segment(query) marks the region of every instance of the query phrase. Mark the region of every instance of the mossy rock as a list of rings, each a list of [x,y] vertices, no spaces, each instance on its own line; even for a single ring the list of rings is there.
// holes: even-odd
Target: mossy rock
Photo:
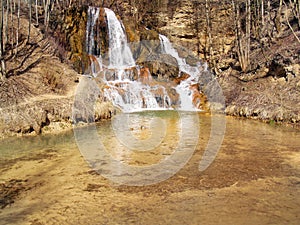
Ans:
[[[70,60],[73,66],[74,70],[78,71],[77,72],[82,74],[89,73],[90,65],[91,63],[88,54],[84,53],[80,54],[78,53],[76,53],[71,56]]]
[[[128,41],[129,42],[136,42],[140,41],[140,36],[139,32],[136,28],[136,26],[132,23],[128,21],[124,21],[126,22],[123,22],[125,28]]]
[[[67,10],[64,20],[64,24],[62,28],[65,35],[65,45],[68,52],[69,59],[72,63],[75,70],[80,73],[84,73],[84,65],[87,64],[87,56],[85,56],[85,43],[86,35],[87,13],[87,7],[85,6],[80,8],[74,7]],[[84,62],[80,62],[81,59]]]
[[[143,29],[144,30],[140,31],[140,39],[143,40],[157,40],[158,42],[159,38],[159,34],[154,30],[151,30]]]

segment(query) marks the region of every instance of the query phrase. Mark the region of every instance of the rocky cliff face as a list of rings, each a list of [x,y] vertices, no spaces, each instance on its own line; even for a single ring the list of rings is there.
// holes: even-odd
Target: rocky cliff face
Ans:
[[[217,72],[227,69],[234,60],[228,56],[232,54],[232,50],[234,46],[234,33],[232,28],[227,24],[231,24],[230,11],[230,7],[222,4],[215,6],[211,12],[212,18],[211,17],[212,25],[212,55],[208,56],[208,39],[205,16],[205,6],[202,4],[197,4],[190,0],[176,1],[162,0],[164,1],[154,1],[147,4],[147,10],[141,8],[146,6],[138,4],[134,8],[125,1],[116,11],[119,11],[127,33],[130,42],[135,42],[145,40],[158,40],[158,32],[167,36],[173,42],[190,50],[197,56],[209,62],[211,66],[215,67]],[[80,8],[72,8],[63,14],[61,18],[60,23],[56,21],[53,28],[57,39],[64,46],[67,51],[66,58],[72,62],[76,71],[83,73],[88,71],[88,57],[85,52],[85,35],[87,19],[87,6]],[[102,34],[107,34],[107,29],[105,16],[103,7],[99,17],[99,28]],[[101,47],[102,53],[107,52],[108,47],[107,36],[100,36],[99,40]],[[146,31],[145,27],[151,29]],[[113,4],[113,8],[117,7]]]
[[[295,123],[300,121],[299,114],[300,109],[299,88],[300,77],[299,62],[300,44],[295,36],[300,37],[299,27],[291,9],[292,5],[282,7],[279,14],[279,4],[271,2],[266,13],[268,16],[267,25],[260,27],[260,36],[252,30],[251,39],[250,63],[248,73],[241,71],[237,54],[232,5],[228,1],[212,2],[207,9],[204,1],[183,0],[179,1],[163,0],[159,1],[152,1],[147,9],[142,5],[138,5],[138,10],[143,16],[142,24],[167,36],[174,42],[189,49],[202,59],[208,62],[213,72],[217,75],[226,97],[227,113],[232,115],[262,119],[268,121],[283,121]],[[211,23],[206,22],[209,16]]]
[[[211,23],[211,30],[207,31],[206,10],[204,1],[195,1],[189,0],[175,1],[163,0],[152,2],[152,7],[144,13],[144,18],[143,23],[150,28],[156,29],[159,32],[169,37],[172,42],[185,47],[192,51],[197,56],[209,62],[211,67],[214,67],[218,71],[227,69],[233,60],[229,57],[234,47],[234,31],[232,25],[231,9],[230,5],[221,3],[211,5],[209,14]],[[209,41],[208,32],[211,32],[211,41]],[[209,56],[209,49],[211,46],[212,50]]]
[[[234,22],[234,16],[231,2],[224,1],[218,2],[208,1],[210,4],[206,6],[205,1],[194,1],[190,0],[174,1],[165,0],[157,1],[150,1],[145,0],[136,5],[134,11],[137,15],[131,15],[140,19],[136,21],[169,37],[170,40],[193,51],[195,55],[209,62],[210,66],[216,74],[220,74],[230,68],[239,71],[239,63],[237,57]],[[299,37],[299,28],[291,10],[292,6],[282,7],[279,14],[279,6],[276,2],[272,2],[268,7],[269,12],[265,12],[267,17],[265,27],[252,28],[251,41],[250,68],[248,72],[255,72],[263,67],[274,71],[272,62],[288,67],[292,64],[299,64],[299,59],[298,55],[299,47],[295,46],[298,42],[293,35],[289,26],[288,21],[296,33]],[[290,64],[286,62],[281,58],[291,61]],[[253,26],[256,23],[252,17]],[[124,13],[124,17],[131,16]],[[276,75],[272,72],[267,75]],[[288,43],[283,47],[283,42]],[[289,47],[289,52],[286,51]],[[245,78],[241,77],[242,81]],[[287,71],[291,70],[286,68]]]

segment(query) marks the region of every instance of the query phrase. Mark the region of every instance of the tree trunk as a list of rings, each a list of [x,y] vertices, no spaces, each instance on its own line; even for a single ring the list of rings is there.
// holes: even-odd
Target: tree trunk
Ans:
[[[285,17],[287,23],[294,36],[299,43],[300,43],[300,39],[299,38],[295,32],[293,27],[291,25],[289,21],[288,10],[287,11],[287,6],[284,0],[283,3],[284,4],[286,8]]]
[[[20,0],[18,0],[18,4],[17,15],[17,23],[16,38],[16,43],[15,56],[17,56],[18,52],[19,38],[20,22]]]
[[[15,39],[14,29],[11,29],[10,35],[10,39],[11,53],[13,56],[13,51]],[[14,28],[13,13],[13,0],[10,0],[10,17],[11,27]]]
[[[281,32],[281,23],[280,18],[281,20],[281,14],[283,2],[283,0],[280,0],[279,5],[279,6],[275,20],[275,24],[277,32],[280,34]]]
[[[50,0],[44,0],[44,21],[45,31],[47,35],[48,27],[49,17],[50,11],[49,13]]]
[[[250,53],[251,35],[251,1],[249,0],[247,0],[246,7],[247,7],[246,14],[247,17],[246,22],[246,45],[245,60],[246,61],[245,63],[246,65],[245,70],[247,70],[249,69],[250,61]],[[262,3],[263,5],[263,0]]]
[[[0,27],[0,33],[1,31],[0,38],[0,78],[1,80],[5,80],[6,76],[6,71],[4,55],[4,46],[3,48],[4,42],[3,36],[4,20],[4,0],[1,0],[1,10]]]
[[[298,0],[298,25],[300,29],[300,0]]]
[[[39,23],[39,19],[38,8],[38,0],[35,0],[35,4],[36,18],[36,24],[38,27]]]
[[[31,32],[31,26],[32,12],[31,5],[32,7],[31,1],[33,0],[29,0],[28,2],[29,10],[29,21],[28,32],[27,43],[29,43]]]
[[[261,0],[261,24],[263,28],[265,26],[265,22],[264,9],[264,0]]]
[[[3,44],[3,48],[5,52],[6,48],[6,44],[8,43],[8,13],[9,15],[8,10],[9,8],[8,7],[9,3],[8,0],[6,2],[6,10],[4,6],[3,5],[4,15],[4,20],[3,27],[4,25],[3,33],[4,37],[3,38],[4,43]]]
[[[210,0],[205,0],[205,7],[206,17],[207,33],[207,40],[208,38],[206,45],[206,52],[208,55],[207,59],[210,61],[212,57],[212,37],[211,26],[211,22],[210,5]],[[210,63],[212,63],[211,61]]]
[[[242,18],[240,14],[240,6],[238,1],[232,0],[232,4],[234,15],[235,26],[236,40],[236,45],[238,58],[240,65],[241,68],[243,72],[248,72],[249,67],[250,63],[250,51],[251,31],[251,9],[250,0],[246,0],[246,10],[245,14],[246,26],[245,34],[243,30],[242,31],[241,22]]]

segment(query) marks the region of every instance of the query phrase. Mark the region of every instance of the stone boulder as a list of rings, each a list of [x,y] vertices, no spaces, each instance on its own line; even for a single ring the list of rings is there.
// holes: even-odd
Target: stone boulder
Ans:
[[[143,61],[137,63],[145,67],[149,68],[152,77],[158,81],[167,81],[174,80],[179,74],[179,68],[177,62],[175,58],[169,55],[165,54],[161,54],[157,55],[153,55],[149,57]]]

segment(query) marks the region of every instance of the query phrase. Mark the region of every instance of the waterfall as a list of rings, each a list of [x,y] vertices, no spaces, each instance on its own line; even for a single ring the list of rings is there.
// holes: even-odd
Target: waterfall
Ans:
[[[122,23],[117,18],[115,14],[112,10],[105,8],[105,12],[107,17],[107,21],[109,29],[109,58],[110,62],[109,64],[109,68],[122,69],[135,66],[135,62],[133,58],[132,53],[128,45],[126,35],[124,31],[124,27]]]
[[[97,37],[97,33],[94,31],[97,31],[96,24],[97,21],[99,17],[100,9],[101,8],[95,7],[89,7],[88,10],[88,15],[86,31],[86,51],[89,56],[91,64],[91,71],[94,76],[97,76],[97,73],[102,70],[102,60],[100,52],[100,46],[95,46],[95,40]]]
[[[193,104],[193,93],[191,89],[190,90],[191,85],[196,84],[197,84],[197,80],[200,73],[199,66],[201,65],[194,66],[190,66],[190,65],[186,63],[185,59],[181,58],[179,55],[178,51],[174,48],[172,44],[166,36],[160,34],[159,36],[162,50],[163,53],[168,54],[174,57],[177,61],[179,68],[179,73],[183,72],[191,76],[187,79],[182,81],[181,82],[176,88],[176,90],[180,97],[180,110],[191,111],[197,110]]]
[[[106,80],[107,88],[104,89],[104,94],[105,98],[112,102],[116,106],[120,107],[124,112],[129,112],[145,110],[151,110],[170,109],[171,105],[171,100],[164,86],[158,85],[149,85],[148,81],[151,82],[151,79],[144,79],[145,75],[142,76],[141,74],[138,75],[139,79],[137,80],[130,80],[127,78],[133,75],[129,73],[134,71],[130,70],[128,71],[122,70],[117,70],[115,75],[112,76],[115,77],[111,80]],[[137,70],[138,72],[143,73],[143,68],[141,71]],[[150,72],[148,77],[151,77]]]
[[[149,71],[140,71],[139,67],[135,65],[135,61],[133,58],[132,53],[127,42],[127,39],[124,27],[121,21],[118,20],[115,14],[112,10],[105,8],[105,12],[107,17],[109,44],[109,64],[108,69],[111,71],[103,77],[109,87],[104,89],[104,96],[115,105],[119,107],[126,112],[137,111],[147,109],[166,109],[170,107],[171,100],[164,88],[156,85],[153,86],[149,85],[151,75]],[[160,87],[163,91],[159,94],[154,94]],[[135,72],[140,79],[134,80],[133,78]],[[106,78],[110,76],[110,80]]]
[[[100,51],[99,35],[97,27],[100,12],[100,8],[93,7],[89,7],[88,12],[88,17],[86,35],[86,50],[91,62],[91,71],[94,76],[100,76],[100,78],[105,84],[103,91],[104,97],[125,112],[139,111],[147,109],[150,110],[167,109],[171,109],[175,108],[181,110],[192,111],[196,110],[193,104],[193,91],[190,87],[196,83],[200,72],[198,68],[188,65],[184,59],[180,57],[178,52],[172,45],[166,36],[160,35],[160,42],[163,53],[171,55],[177,60],[180,71],[190,75],[190,77],[181,81],[179,85],[171,87],[169,83],[157,82],[151,75],[147,67],[140,67],[136,64],[128,44],[125,30],[123,24],[118,19],[112,10],[104,8],[107,23],[108,33],[108,63],[103,67]]]
[[[167,37],[161,34],[159,34],[160,41],[162,48],[162,52],[166,54],[168,54],[174,57],[177,61],[179,68],[179,70],[190,75],[194,78],[196,78],[200,75],[199,65],[200,67],[199,62],[197,66],[190,66],[190,65],[186,63],[186,60],[180,57],[178,51],[174,48],[172,44]]]
[[[180,57],[177,51],[172,45],[172,44],[167,37],[161,34],[159,34],[160,42],[162,48],[162,52],[166,54],[168,54],[172,56],[176,59],[180,70],[181,70],[186,63],[185,60]]]
[[[151,91],[151,88],[146,87],[140,83],[133,81],[135,82],[130,82],[122,84],[118,87],[112,86],[108,89],[105,89],[104,95],[108,99],[114,103],[114,105],[118,106],[125,112],[139,111],[143,109],[158,109],[160,108],[156,100]]]
[[[97,46],[95,46],[95,29],[96,21],[98,20],[100,11],[100,8],[94,7],[89,7],[88,10],[87,30],[86,33],[86,50],[88,54],[93,55],[100,55],[96,53]]]

